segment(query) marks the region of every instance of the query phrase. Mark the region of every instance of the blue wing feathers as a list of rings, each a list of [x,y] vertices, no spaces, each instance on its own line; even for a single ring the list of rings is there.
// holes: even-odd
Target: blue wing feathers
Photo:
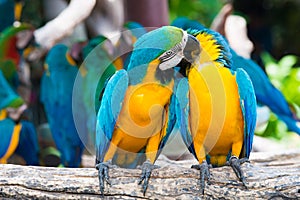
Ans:
[[[31,122],[25,121],[21,121],[22,125],[21,131],[20,133],[19,144],[15,152],[16,153],[21,156],[23,157],[26,162],[27,165],[39,165],[39,147],[37,133],[34,126]]]
[[[175,110],[177,119],[177,126],[179,127],[182,138],[189,150],[194,156],[196,156],[194,147],[193,146],[193,140],[190,128],[189,113],[189,108],[190,110],[189,103],[189,84],[187,79],[186,78],[182,78],[179,82],[176,89],[176,106]]]
[[[121,110],[123,100],[128,86],[128,81],[129,83],[127,72],[124,70],[120,70],[115,73],[108,82],[103,95],[101,105],[97,116],[96,139],[96,152],[98,161],[103,162],[104,154],[107,150],[109,146],[109,143],[112,138],[112,136],[116,122],[116,121]]]
[[[256,125],[256,114],[257,116],[256,109],[256,100],[254,91],[252,83],[247,73],[242,69],[238,68],[236,71],[236,79],[238,87],[238,89],[240,97],[240,102],[242,110],[242,112],[244,120],[244,149],[243,153],[245,157],[249,157],[251,152],[254,134],[254,132]]]
[[[160,153],[165,145],[167,141],[175,126],[176,122],[175,106],[176,101],[176,97],[173,92],[173,96],[172,94],[169,106],[167,123],[167,127],[165,136],[163,137],[161,141],[158,150],[156,159],[160,154]]]
[[[246,59],[238,55],[231,49],[233,64],[233,66],[244,69],[248,74],[253,84],[258,104],[259,103],[268,106],[279,118],[285,122],[288,127],[288,129],[297,133],[300,134],[300,129],[297,125],[292,112],[289,107],[288,103],[283,95],[278,89],[274,87],[265,73],[255,62],[249,59]]]

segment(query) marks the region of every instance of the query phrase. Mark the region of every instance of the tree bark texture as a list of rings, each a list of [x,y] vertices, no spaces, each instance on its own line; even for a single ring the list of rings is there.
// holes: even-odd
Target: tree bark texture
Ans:
[[[205,195],[200,194],[198,182],[199,171],[190,168],[191,165],[198,163],[194,160],[174,161],[162,156],[157,160],[156,164],[162,166],[158,169],[153,170],[146,195],[143,196],[141,185],[138,185],[138,181],[141,171],[136,169],[111,168],[109,172],[110,178],[112,185],[105,185],[104,199],[300,199],[300,151],[292,151],[278,154],[262,153],[253,153],[250,158],[251,162],[242,164],[242,168],[245,172],[247,184],[247,188],[242,185],[235,175],[231,167],[227,166],[210,169],[211,175],[210,184],[206,184]],[[0,165],[0,199],[98,199],[102,197],[99,190],[98,174],[96,168],[57,168],[26,166],[6,164],[8,165]]]

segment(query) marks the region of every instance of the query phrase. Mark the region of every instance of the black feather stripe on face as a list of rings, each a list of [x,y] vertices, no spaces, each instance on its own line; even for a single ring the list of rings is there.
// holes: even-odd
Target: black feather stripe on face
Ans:
[[[178,65],[179,69],[180,68],[179,72],[181,76],[186,77],[187,77],[187,75],[191,67],[191,63],[186,60],[187,59],[182,59],[180,63]]]
[[[170,83],[170,82],[174,77],[174,69],[172,68],[164,70],[162,70],[158,67],[157,66],[155,74],[155,78],[160,81],[161,84],[165,85],[169,83]]]

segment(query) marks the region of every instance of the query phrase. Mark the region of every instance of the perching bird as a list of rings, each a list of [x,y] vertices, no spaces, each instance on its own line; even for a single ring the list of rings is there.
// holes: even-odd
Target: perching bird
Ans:
[[[96,167],[99,172],[99,180],[100,190],[103,195],[104,189],[104,180],[109,183],[108,170],[112,163],[122,167],[130,168],[134,168],[141,164],[142,171],[142,175],[139,180],[139,184],[143,183],[143,191],[145,195],[152,170],[156,168],[154,164],[166,142],[175,124],[175,106],[174,101],[175,97],[173,94],[175,70],[172,69],[182,60],[184,53],[188,53],[192,47],[189,44],[191,39],[186,32],[181,29],[169,26],[165,26],[147,33],[138,39],[134,46],[127,72],[124,70],[117,71],[109,81],[105,89],[100,108],[97,116],[96,139]],[[195,45],[198,49],[200,45]]]
[[[58,44],[51,48],[46,57],[45,62],[45,71],[42,78],[41,87],[41,101],[44,105],[51,132],[56,145],[61,154],[61,165],[68,167],[80,167],[81,159],[84,147],[81,139],[78,134],[74,123],[72,107],[73,90],[74,82],[78,72],[78,69],[74,61],[69,54],[68,47],[62,44]]]
[[[230,51],[232,55],[231,59],[233,64],[230,68],[236,71],[239,67],[245,70],[249,76],[252,82],[254,89],[257,101],[258,104],[265,105],[269,107],[271,111],[275,113],[278,117],[280,119],[285,122],[289,130],[295,132],[300,136],[300,128],[297,124],[300,120],[292,111],[289,106],[288,103],[283,95],[270,81],[268,77],[258,64],[251,60],[238,55],[231,47]],[[181,17],[173,21],[172,25],[182,28],[185,30],[190,28],[193,29],[201,30],[205,28],[202,24],[195,20],[191,20],[185,17]]]
[[[201,51],[198,61],[191,63],[181,63],[182,68],[186,67],[186,71],[181,72],[187,76],[188,82],[184,79],[179,83],[177,96],[180,100],[177,112],[181,116],[180,127],[182,137],[188,148],[198,161],[199,165],[192,166],[200,170],[200,180],[201,192],[204,193],[205,183],[205,178],[210,178],[209,163],[216,167],[223,166],[228,162],[244,185],[245,185],[245,178],[240,166],[249,156],[251,151],[256,121],[256,99],[251,81],[247,74],[244,70],[239,68],[235,71],[231,70],[230,53],[220,34],[206,29],[200,31],[196,30],[188,30],[188,32],[197,38],[201,46]]]
[[[15,109],[19,108],[20,112],[26,109],[25,103],[23,99],[17,94],[15,92],[9,84],[0,70],[0,131],[0,163],[6,163],[8,158],[14,153],[18,153],[25,160],[28,165],[39,165],[38,152],[38,143],[37,136],[36,132],[32,123],[24,121],[19,119],[19,114],[17,114],[18,118],[12,120],[12,117],[8,111],[10,109]]]
[[[81,60],[78,64],[79,68],[79,72],[74,83],[74,87],[77,90],[73,90],[73,97],[72,101],[73,107],[73,115],[76,127],[79,135],[85,138],[84,144],[88,151],[92,154],[94,154],[95,147],[94,147],[96,123],[97,112],[98,112],[100,106],[102,94],[108,79],[115,73],[116,69],[114,64],[112,55],[115,50],[113,44],[104,36],[100,35],[94,38],[93,38],[86,43],[80,46],[80,50],[81,58],[76,61]]]

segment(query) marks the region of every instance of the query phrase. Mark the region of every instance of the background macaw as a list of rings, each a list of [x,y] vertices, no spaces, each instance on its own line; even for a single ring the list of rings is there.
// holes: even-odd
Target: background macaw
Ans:
[[[39,150],[38,143],[37,134],[33,125],[33,124],[24,120],[16,119],[13,120],[8,112],[8,109],[17,108],[25,104],[24,103],[23,99],[15,93],[15,92],[10,86],[4,76],[0,69],[0,131],[0,163],[7,163],[7,159],[14,153],[18,154],[25,160],[27,165],[38,165],[39,163],[38,154]]]
[[[15,90],[18,86],[19,82],[19,78],[16,70],[20,70],[21,54],[21,52],[17,49],[16,44],[16,34],[22,31],[30,29],[31,27],[30,25],[22,23],[14,26],[10,26],[5,29],[0,35],[0,68],[2,71],[5,77],[10,84]]]
[[[216,167],[223,166],[228,162],[231,166],[240,180],[245,186],[245,178],[240,166],[249,156],[251,151],[256,121],[256,100],[252,84],[247,74],[244,70],[239,68],[235,71],[231,70],[230,55],[229,49],[221,35],[215,32],[205,29],[201,30],[189,30],[188,32],[197,38],[201,46],[201,51],[198,62],[181,64],[181,68],[187,67],[185,72],[188,79],[188,85],[184,78],[178,86],[179,106],[177,112],[181,112],[181,116],[180,128],[183,139],[190,151],[199,162],[199,165],[193,165],[194,168],[200,169],[200,176],[201,192],[204,193],[205,183],[205,178],[210,176],[208,163]]]
[[[190,39],[184,30],[174,27],[166,26],[147,33],[138,39],[134,46],[127,72],[124,70],[117,71],[115,75],[109,80],[106,86],[97,118],[96,137],[96,167],[99,172],[99,180],[100,190],[103,195],[104,189],[104,180],[109,183],[108,172],[111,163],[123,167],[134,168],[142,164],[142,175],[139,181],[140,185],[144,180],[143,187],[143,191],[145,195],[152,169],[156,168],[154,164],[175,125],[175,108],[173,91],[174,87],[174,72],[173,68],[182,60],[184,48]]]
[[[231,65],[231,69],[236,71],[239,67],[245,70],[249,76],[252,82],[254,89],[257,101],[258,104],[265,105],[269,107],[271,111],[275,113],[278,117],[280,119],[285,122],[289,130],[295,132],[300,135],[300,127],[296,123],[300,121],[290,108],[285,98],[281,92],[272,84],[267,76],[260,66],[251,59],[247,59],[243,57],[238,55],[234,50],[230,48],[230,51],[232,55],[231,59],[233,64]],[[197,21],[188,19],[189,18],[181,17],[176,19],[172,23],[172,25],[182,28],[185,30],[190,29],[203,30],[205,27]]]
[[[41,87],[41,101],[44,105],[45,110],[52,134],[53,138],[58,149],[61,153],[61,164],[67,167],[78,167],[81,162],[81,157],[83,152],[84,146],[77,132],[74,122],[72,108],[72,98],[74,82],[78,72],[78,69],[74,61],[71,57],[68,51],[68,47],[62,44],[56,44],[47,54],[45,61],[45,71],[42,78]]]
[[[94,151],[90,147],[94,145],[90,143],[95,140],[96,116],[98,112],[100,105],[104,89],[109,79],[117,70],[124,68],[122,59],[124,52],[132,51],[132,46],[136,39],[146,32],[144,28],[139,24],[135,22],[128,22],[123,26],[129,31],[124,31],[116,46],[108,39],[102,35],[93,38],[87,42],[87,44],[82,45],[81,49],[82,63],[79,69],[81,76],[78,76],[75,82],[77,90],[74,90],[73,107],[76,106],[75,114],[76,126],[80,133],[86,134],[88,132],[90,142],[87,146],[90,151]],[[129,56],[127,56],[126,61],[129,60]],[[82,95],[81,91],[85,91],[83,95]],[[78,107],[83,107],[81,111]],[[127,47],[127,51],[123,49]],[[83,116],[83,109],[85,114],[84,116]],[[83,126],[87,125],[87,127]]]
[[[81,52],[82,59],[78,74],[74,83],[73,97],[72,101],[73,107],[73,112],[74,118],[76,125],[77,130],[81,137],[88,137],[85,145],[92,154],[94,151],[95,132],[96,126],[96,118],[100,105],[102,94],[107,81],[115,72],[116,68],[113,61],[113,55],[115,50],[113,44],[104,36],[100,35],[88,41],[86,44],[82,45],[80,52]]]

